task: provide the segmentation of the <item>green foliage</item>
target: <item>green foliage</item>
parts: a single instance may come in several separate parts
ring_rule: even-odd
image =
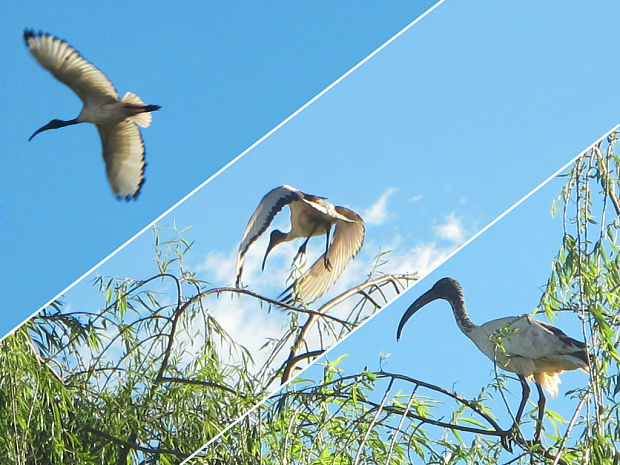
[[[618,236],[620,225],[620,203],[618,199],[620,172],[620,158],[613,152],[619,133],[613,133],[608,137],[606,147],[601,143],[579,158],[566,175],[566,183],[552,210],[556,213],[562,212],[564,234],[546,289],[539,306],[551,319],[557,311],[569,310],[576,312],[581,318],[584,336],[588,344],[588,355],[591,375],[588,389],[574,393],[583,401],[578,405],[587,412],[576,416],[575,431],[582,431],[579,438],[564,442],[563,459],[574,457],[577,461],[588,457],[594,463],[618,463],[620,456],[616,448],[620,434],[618,419],[618,366],[620,359],[617,350],[620,320],[620,258],[618,247]]]
[[[187,268],[193,243],[185,239],[188,229],[179,231],[174,227],[166,229],[154,227],[155,273],[145,279],[99,276],[92,282],[94,296],[89,306],[52,304],[0,344],[0,443],[0,463],[25,465],[108,464],[178,464],[269,393],[283,377],[322,352],[330,338],[342,336],[377,310],[376,302],[384,302],[383,288],[389,286],[401,290],[415,278],[410,276],[380,276],[360,285],[358,293],[334,299],[318,310],[286,306],[285,321],[281,334],[273,334],[263,349],[266,364],[259,370],[254,365],[254,355],[227,334],[210,310],[210,305],[225,293],[250,299],[261,312],[263,305],[282,307],[279,303],[246,290],[212,287]],[[240,438],[249,454],[260,452],[258,439],[249,433]],[[346,319],[333,317],[345,302],[352,302]],[[306,341],[308,335],[320,341],[320,345]]]
[[[252,414],[252,421],[238,424],[207,449],[195,462],[202,465],[224,463],[229,458],[242,456],[244,461],[230,463],[291,464],[338,464],[349,465],[375,463],[397,464],[418,461],[425,463],[444,463],[445,459],[455,460],[466,457],[474,464],[478,458],[498,458],[501,448],[496,441],[478,435],[470,445],[461,439],[459,431],[480,431],[484,435],[497,436],[497,426],[492,417],[475,403],[467,401],[456,394],[439,387],[405,376],[391,373],[365,371],[357,375],[343,376],[338,361],[325,364],[323,380],[317,384],[302,380],[296,380]],[[451,406],[456,405],[452,421],[454,442],[446,437],[435,439],[426,430],[427,425],[450,426],[446,423],[433,419],[433,414],[443,403],[434,396],[445,396]],[[247,434],[248,424],[261,443],[253,444],[253,455],[236,439]],[[432,395],[426,395],[422,390],[430,390]]]

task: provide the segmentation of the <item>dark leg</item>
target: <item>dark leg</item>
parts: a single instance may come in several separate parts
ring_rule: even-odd
[[[299,256],[305,254],[306,252],[306,248],[310,238],[311,238],[315,231],[317,226],[316,227],[316,223],[311,232],[305,240],[298,250],[298,251],[293,260],[293,264],[296,261]]]
[[[327,228],[326,239],[326,248],[324,258],[324,262],[325,266],[328,271],[331,271],[332,267],[330,261],[329,263],[328,254],[330,242],[330,232],[331,228],[329,228],[328,230]]]
[[[306,239],[300,247],[298,251],[293,260],[293,262],[301,255],[305,254],[306,252],[306,248],[310,237],[307,237]]]
[[[501,437],[501,441],[504,448],[510,452],[512,452],[512,446],[511,444],[519,425],[522,415],[530,393],[530,389],[525,378],[519,374],[519,379],[521,383],[522,389],[522,399],[517,412],[514,422],[512,426],[509,430],[505,431],[505,434]]]
[[[513,427],[518,427],[526,404],[530,394],[530,389],[525,378],[519,374],[519,379],[521,383],[522,387],[522,399],[519,408],[515,417],[515,421]]]
[[[536,385],[539,396],[538,407],[538,419],[535,432],[534,441],[539,443],[541,434],[545,407],[546,403],[546,399],[543,391],[541,386],[537,382]]]

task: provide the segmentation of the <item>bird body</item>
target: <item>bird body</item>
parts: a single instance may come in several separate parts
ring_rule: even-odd
[[[397,337],[399,341],[404,326],[408,319],[423,306],[437,299],[444,299],[450,303],[457,323],[462,332],[473,341],[482,352],[504,370],[515,373],[519,376],[523,387],[523,398],[514,422],[518,424],[529,393],[525,379],[535,382],[539,393],[539,425],[535,436],[540,436],[540,426],[545,403],[542,387],[554,397],[558,395],[559,375],[564,372],[577,369],[588,370],[588,361],[585,344],[568,336],[559,329],[549,324],[535,320],[528,315],[498,318],[482,325],[475,325],[467,315],[462,288],[458,281],[451,278],[442,278],[433,287],[413,302],[403,316],[397,329]]]
[[[517,317],[506,317],[497,319],[475,327],[465,333],[476,345],[479,349],[500,367],[507,371],[522,375],[527,379],[541,385],[555,398],[558,393],[558,386],[561,381],[558,375],[566,371],[587,367],[584,344],[567,336],[557,328],[533,319],[528,315]]]
[[[50,35],[26,30],[24,34],[24,39],[29,50],[35,59],[55,77],[74,91],[83,102],[83,107],[78,117],[67,121],[55,119],[33,133],[29,140],[41,132],[80,123],[91,123],[96,125],[100,136],[108,180],[115,195],[126,198],[135,197],[138,193],[143,182],[144,158],[144,146],[140,132],[136,125],[147,128],[151,122],[151,112],[159,109],[159,105],[145,105],[139,97],[128,91],[121,100],[113,85],[102,72],[86,60],[67,43]]]
[[[291,229],[287,234],[277,230],[271,231],[270,240],[262,264],[264,269],[267,256],[276,245],[299,238],[306,238],[295,258],[304,253],[309,239],[316,236],[326,235],[326,251],[312,266],[308,272],[283,293],[291,291],[290,295],[284,298],[285,302],[294,297],[306,303],[310,303],[319,298],[338,278],[362,246],[365,232],[363,219],[352,210],[329,203],[325,198],[305,193],[291,186],[285,185],[272,190],[264,196],[247,225],[242,238],[237,257],[236,274],[236,286],[240,287],[244,258],[251,244],[266,231],[276,214],[289,205]],[[329,238],[332,227],[335,227],[331,243]]]

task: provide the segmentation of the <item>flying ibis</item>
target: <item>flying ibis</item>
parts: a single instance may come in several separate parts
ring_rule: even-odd
[[[281,294],[288,294],[281,300],[288,303],[298,300],[306,304],[314,302],[332,286],[361,248],[364,240],[365,230],[363,219],[355,212],[347,208],[331,204],[325,198],[305,193],[287,184],[273,189],[265,195],[247,224],[238,251],[236,267],[236,286],[240,288],[244,258],[251,244],[266,231],[276,214],[288,205],[290,209],[290,219],[291,229],[287,234],[275,229],[270,234],[270,240],[262,262],[263,271],[267,257],[272,249],[279,244],[299,238],[305,239],[292,262],[305,251],[310,237],[326,235],[325,252],[302,277],[297,280]],[[330,232],[333,226],[334,231],[330,242]]]
[[[29,140],[41,132],[85,122],[95,124],[100,136],[107,177],[113,192],[118,197],[128,199],[137,195],[143,183],[144,159],[144,146],[138,125],[145,128],[151,123],[151,112],[160,109],[159,105],[145,105],[139,97],[128,91],[121,100],[111,81],[98,69],[86,60],[67,43],[51,35],[26,29],[24,33],[24,39],[27,47],[36,60],[56,78],[74,91],[83,102],[83,108],[76,118],[66,121],[55,119],[33,133]]]
[[[521,402],[515,418],[513,429],[518,426],[530,392],[526,379],[534,382],[538,392],[538,420],[535,433],[535,441],[539,441],[546,400],[542,388],[546,390],[553,398],[557,396],[560,379],[558,375],[563,372],[576,369],[589,370],[585,344],[568,336],[556,327],[533,319],[528,315],[499,318],[479,326],[473,323],[467,315],[462,287],[459,282],[451,278],[443,278],[435,283],[433,287],[413,302],[403,316],[397,329],[397,340],[399,340],[404,326],[411,316],[425,305],[437,299],[447,300],[452,308],[457,324],[462,332],[473,341],[482,352],[504,370],[517,374],[522,386],[523,393]]]

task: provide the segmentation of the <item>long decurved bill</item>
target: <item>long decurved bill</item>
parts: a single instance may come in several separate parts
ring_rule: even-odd
[[[46,127],[50,124],[46,125],[37,130],[29,137],[28,141],[30,141],[39,133],[52,128]]]
[[[421,308],[432,301],[439,298],[433,288],[419,297],[412,303],[403,316],[398,326],[397,333],[397,341],[399,341],[401,336],[402,331],[404,326],[411,317],[414,314]]]
[[[46,130],[55,129],[79,123],[75,120],[64,121],[62,120],[55,120],[57,119],[51,121],[47,124],[37,130],[29,137],[28,141],[30,141],[38,134]]]
[[[270,240],[269,244],[267,248],[263,259],[262,264],[261,270],[264,271],[266,260],[270,252],[276,244],[273,240]]]

